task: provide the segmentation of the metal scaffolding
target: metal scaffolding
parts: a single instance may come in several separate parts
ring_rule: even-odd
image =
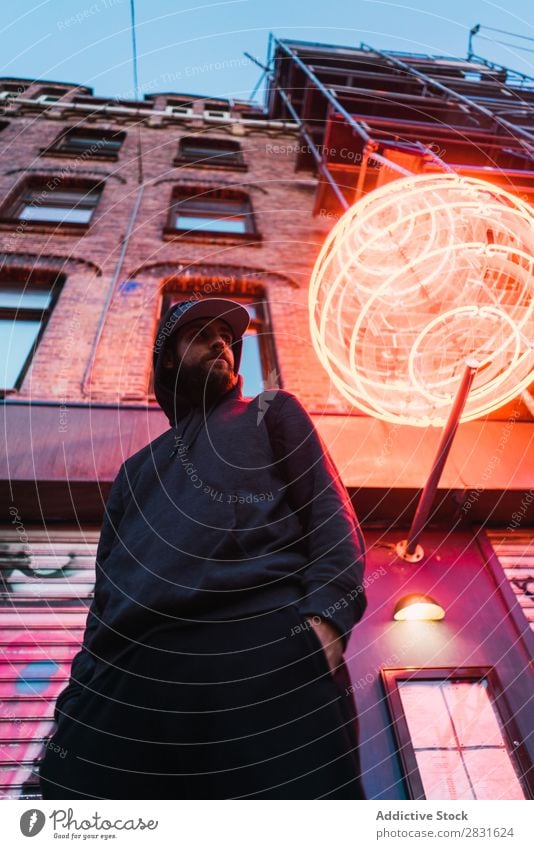
[[[290,117],[299,125],[303,143],[296,165],[297,169],[315,169],[320,176],[314,212],[342,212],[361,195],[399,176],[444,171],[484,178],[532,202],[534,197],[534,79],[474,56],[464,59],[382,51],[363,43],[357,48],[284,40],[270,36],[268,108],[271,118]]]

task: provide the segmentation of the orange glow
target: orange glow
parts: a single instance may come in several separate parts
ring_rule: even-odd
[[[475,362],[479,369],[460,421],[474,420],[507,403],[532,381],[534,365],[534,218],[531,206],[504,190],[484,181],[452,174],[440,174],[400,178],[365,196],[344,214],[327,238],[315,265],[309,289],[310,330],[315,350],[336,388],[355,406],[377,418],[402,424],[444,426],[467,360]]]
[[[437,621],[442,620],[445,616],[445,611],[435,600],[428,596],[423,595],[413,594],[401,598],[395,607],[394,616],[394,621]]]

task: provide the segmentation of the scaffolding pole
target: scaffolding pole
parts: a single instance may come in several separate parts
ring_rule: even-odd
[[[467,360],[460,384],[457,391],[448,419],[444,427],[436,455],[429,476],[421,494],[407,538],[396,545],[396,553],[403,559],[409,562],[418,562],[424,555],[424,550],[418,543],[421,534],[425,527],[436,493],[439,482],[455,435],[459,424],[460,417],[479,366],[474,360]]]
[[[530,147],[534,150],[534,134],[529,132],[519,125],[515,125],[503,118],[497,115],[487,108],[481,105],[474,100],[463,95],[448,87],[410,65],[368,44],[362,43],[361,47],[365,50],[381,57],[391,64],[418,78],[423,82],[432,86],[447,95],[468,106],[477,110],[482,114],[501,126],[510,133],[515,133],[523,136],[528,142]]]
[[[279,93],[283,100],[286,107],[298,125],[300,133],[308,145],[311,153],[316,161],[318,169],[323,175],[330,185],[342,207],[346,211],[350,205],[342,193],[337,183],[325,164],[314,143],[307,131],[300,117],[294,108],[285,92],[279,88]]]
[[[273,43],[281,48],[286,54],[305,74],[313,85],[320,91],[330,104],[345,120],[351,128],[361,139],[364,143],[364,150],[371,151],[376,151],[376,142],[356,119],[343,107],[335,93],[326,87],[307,65],[299,58],[295,52],[280,40],[271,35]],[[426,152],[430,154],[434,162],[446,171],[455,173],[455,171],[436,154],[425,147]],[[388,161],[388,167],[395,171],[401,176],[413,175],[409,172],[393,162]],[[367,51],[372,50],[376,53],[381,53],[366,45],[362,45]],[[280,94],[283,89],[279,88]]]

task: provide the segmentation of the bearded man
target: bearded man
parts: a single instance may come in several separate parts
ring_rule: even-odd
[[[362,535],[346,489],[307,412],[294,395],[281,389],[249,398],[242,396],[243,379],[239,371],[249,312],[240,304],[220,297],[174,304],[162,318],[154,347],[154,395],[168,417],[171,428],[123,463],[109,494],[96,560],[96,584],[81,651],[74,657],[69,685],[59,696],[55,708],[56,729],[41,766],[41,786],[44,799],[83,798],[113,799],[268,798],[283,799],[364,798],[359,771],[356,712],[343,654],[353,627],[367,606],[362,585],[364,552]]]

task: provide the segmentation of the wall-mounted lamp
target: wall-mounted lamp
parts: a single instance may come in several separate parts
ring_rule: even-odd
[[[396,604],[393,617],[395,621],[425,621],[440,620],[445,617],[445,610],[434,599],[429,596],[421,594],[411,594],[403,597]]]

